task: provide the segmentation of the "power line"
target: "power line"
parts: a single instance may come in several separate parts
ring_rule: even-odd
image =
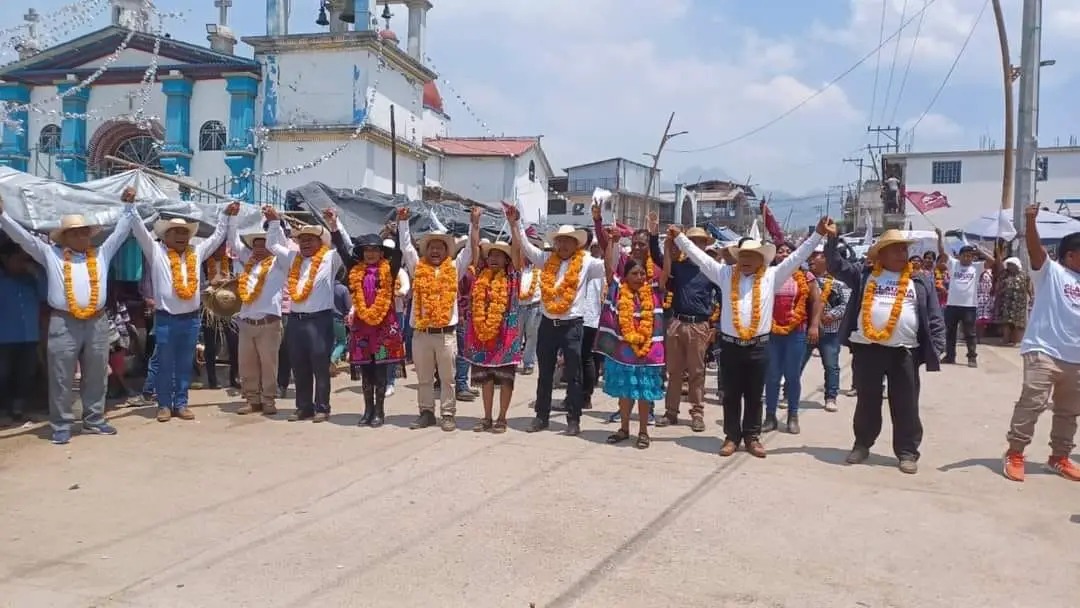
[[[876,58],[875,72],[874,77],[871,103],[868,116],[872,121],[876,106],[877,92],[878,88],[881,62],[881,56],[879,52]],[[881,5],[881,16],[879,30],[879,49],[884,46],[884,37],[887,3],[888,0],[882,0]]]
[[[892,57],[886,89],[882,104],[882,119],[884,119],[889,103],[889,96],[891,92],[893,83],[900,44],[902,36],[898,36],[895,41],[894,52]],[[901,23],[905,18],[908,5],[908,0],[904,0],[901,11],[900,19]]]
[[[991,0],[986,0],[962,45],[955,59],[946,74],[941,84],[935,92],[926,108],[908,131],[907,134],[913,139],[915,130],[921,122],[928,114],[933,107],[946,86],[964,54],[977,29],[977,27],[990,3]]]
[[[887,44],[902,33],[907,26],[938,0],[928,0],[918,14],[913,16],[903,23],[898,30],[884,40],[877,47],[866,54],[854,64],[794,106],[773,119],[755,128],[740,135],[710,146],[692,149],[670,150],[674,153],[695,153],[713,150],[732,144],[752,136],[766,129],[788,117],[824,93],[858,68],[876,54]]]
[[[919,17],[905,69],[900,84],[892,114],[888,124],[895,124],[898,112],[912,64],[916,48],[918,44],[925,15],[925,8],[926,0],[924,0],[924,9]]]

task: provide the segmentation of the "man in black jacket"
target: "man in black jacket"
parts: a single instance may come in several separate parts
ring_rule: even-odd
[[[940,371],[940,359],[945,347],[945,329],[943,315],[933,286],[920,274],[912,274],[908,261],[908,247],[912,242],[899,230],[889,230],[880,236],[869,251],[872,268],[861,268],[844,259],[839,253],[836,226],[831,224],[825,249],[829,273],[853,290],[839,332],[841,342],[851,347],[857,399],[854,417],[855,444],[847,458],[848,464],[859,464],[866,460],[882,428],[882,380],[887,379],[890,408],[893,420],[893,447],[902,473],[915,474],[923,430],[919,415],[919,367],[925,364],[928,371]]]

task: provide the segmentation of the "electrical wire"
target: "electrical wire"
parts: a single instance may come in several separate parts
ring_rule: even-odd
[[[883,121],[889,104],[889,97],[891,92],[895,74],[897,60],[902,36],[898,36],[895,41],[894,50],[891,62],[887,84],[881,108],[882,116]],[[901,11],[899,20],[903,23],[908,7],[908,0],[904,0]]]
[[[918,44],[925,15],[925,10],[920,14],[905,68],[899,87],[894,107],[888,124],[895,124],[901,102],[911,68],[916,48]],[[925,8],[926,0],[924,0],[924,10]]]
[[[964,54],[976,31],[978,25],[991,1],[992,0],[986,0],[983,6],[975,20],[957,55],[945,76],[941,84],[935,92],[926,108],[912,126],[908,129],[907,134],[913,139],[915,129],[930,112],[946,86]]]
[[[709,146],[689,149],[673,149],[668,151],[674,153],[697,153],[717,149],[737,142],[752,136],[766,129],[788,117],[827,91],[853,72],[881,50],[884,46],[900,35],[907,26],[926,11],[926,10],[938,0],[927,0],[926,4],[918,14],[914,15],[902,24],[898,30],[883,40],[877,47],[866,54],[855,63],[798,103],[773,119],[761,125],[742,134]]]
[[[876,57],[876,62],[871,102],[868,116],[872,120],[876,107],[877,94],[879,81],[881,62],[881,56],[879,52]],[[882,0],[881,5],[881,16],[879,30],[879,49],[884,46],[884,37],[887,7],[888,0]]]

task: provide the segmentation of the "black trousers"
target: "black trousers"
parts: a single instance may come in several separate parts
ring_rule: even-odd
[[[230,385],[238,379],[238,329],[230,323],[220,330],[203,324],[203,340],[205,348],[206,373],[208,383],[212,386],[219,386],[217,375],[217,365],[218,355],[221,351],[221,342],[223,338],[229,362],[229,381]]]
[[[0,344],[0,412],[7,411],[13,415],[22,415],[34,392],[34,388],[38,381],[39,362],[38,351],[39,342]]]
[[[298,412],[306,414],[315,413],[330,413],[330,359],[334,343],[334,314],[332,309],[313,313],[290,313],[288,322],[285,329],[285,340],[288,344],[290,360],[292,364],[296,393],[296,407]]]
[[[582,348],[585,328],[581,319],[557,322],[545,317],[541,320],[537,333],[538,382],[535,409],[536,417],[546,422],[550,417],[554,375],[558,353],[562,352],[564,360],[564,371],[567,388],[566,404],[568,421],[580,421],[584,397],[582,382]]]
[[[724,390],[723,395],[723,421],[725,438],[736,442],[760,439],[763,408],[762,398],[765,381],[767,362],[766,343],[749,346],[743,346],[722,342],[718,354],[719,373]],[[669,378],[669,382],[681,382],[681,378],[673,379]]]
[[[588,401],[592,398],[599,374],[600,369],[598,366],[597,356],[592,352],[594,347],[598,330],[597,328],[583,327],[582,337],[581,360],[582,387],[583,401]]]
[[[292,370],[289,355],[288,341],[283,339],[280,343],[278,357],[277,386],[282,390],[286,389],[290,383],[290,378],[292,374]],[[287,336],[288,316],[283,316],[283,335]]]
[[[856,446],[868,449],[874,445],[882,429],[882,408],[883,404],[882,381],[887,378],[890,414],[893,428],[893,449],[896,457],[909,456],[918,459],[923,430],[919,414],[920,379],[918,365],[911,349],[878,345],[852,344],[853,372],[857,394],[853,423]]]
[[[957,352],[958,326],[962,324],[965,335],[968,360],[976,360],[976,344],[977,340],[976,327],[976,307],[946,306],[944,312],[944,318],[946,326],[946,361],[955,361]]]

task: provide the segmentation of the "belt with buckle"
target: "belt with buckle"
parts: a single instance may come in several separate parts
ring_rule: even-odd
[[[720,334],[720,341],[724,343],[731,344],[736,346],[745,347],[755,346],[765,344],[769,341],[770,335],[768,334],[757,336],[747,340],[745,340],[725,334]]]
[[[554,327],[566,327],[584,323],[583,322],[583,318],[577,317],[578,318],[562,319],[558,319],[548,318]]]
[[[456,325],[448,325],[450,326],[439,327],[425,328],[423,329],[417,328],[414,330],[422,333],[433,334],[447,334],[456,332]]]
[[[242,318],[242,321],[251,326],[258,327],[280,322],[281,318],[278,316],[272,315],[268,315],[257,319]]]
[[[711,316],[707,315],[691,315],[675,313],[672,317],[675,319],[685,323],[696,323],[707,322]]]
[[[287,316],[290,318],[298,320],[307,319],[313,319],[333,315],[333,310],[328,309],[312,312],[289,312]]]

